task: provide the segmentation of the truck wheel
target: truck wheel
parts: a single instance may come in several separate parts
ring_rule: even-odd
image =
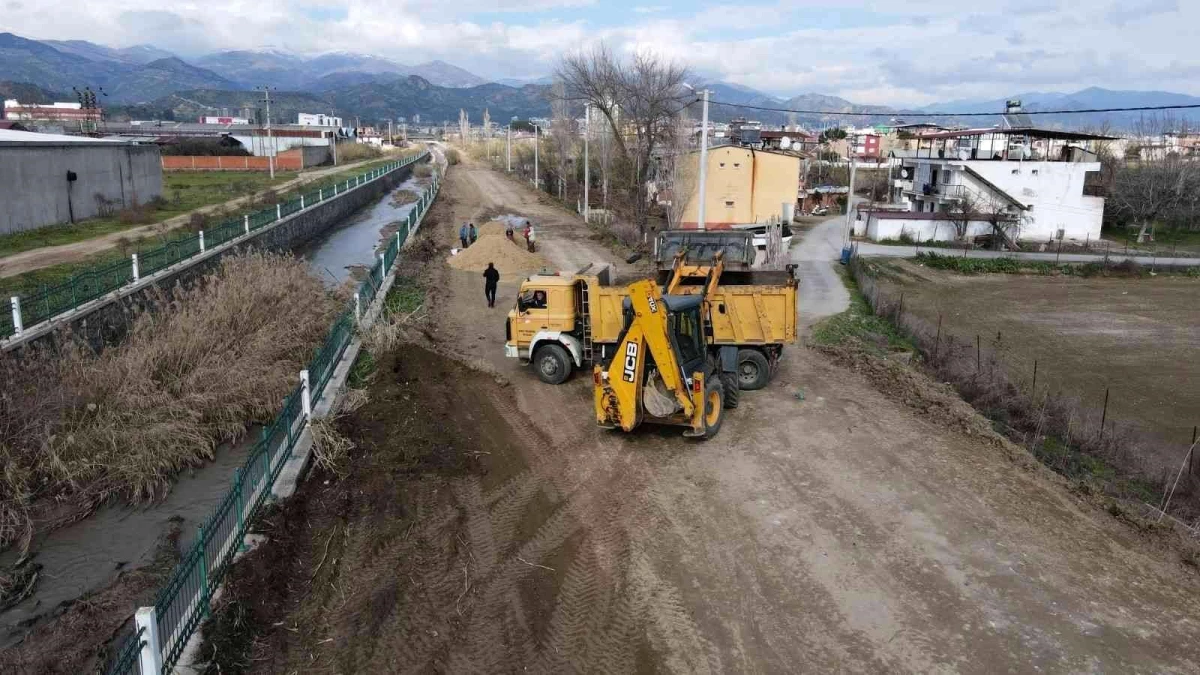
[[[572,372],[572,362],[566,350],[558,344],[549,344],[539,347],[536,351],[532,361],[538,376],[543,382],[554,385],[560,384],[566,381]]]
[[[736,373],[722,373],[720,376],[723,388],[724,402],[725,409],[735,409],[738,407],[740,398],[740,390],[738,384],[738,377]]]
[[[770,365],[766,356],[757,350],[749,349],[740,349],[738,353],[738,379],[741,390],[758,390],[764,388],[770,380]]]
[[[706,381],[704,400],[704,412],[703,419],[705,427],[703,438],[706,440],[712,438],[719,432],[723,419],[725,397],[720,377],[715,377]]]

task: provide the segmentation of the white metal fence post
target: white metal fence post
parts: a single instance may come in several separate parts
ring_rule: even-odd
[[[354,295],[355,318],[357,323],[361,318],[361,310],[360,295],[356,292]]]
[[[403,243],[401,236],[401,233],[398,229],[396,233],[397,243],[397,256],[398,258],[400,248],[402,247]]]
[[[309,371],[305,369],[300,372],[302,409],[306,420],[311,419],[312,413],[310,378]]]
[[[318,193],[318,201],[323,201],[324,197],[323,196],[323,188],[319,188]]]
[[[139,662],[141,675],[161,675],[162,671],[160,639],[154,607],[142,607],[135,612],[135,627],[141,630],[144,643],[139,653]]]
[[[281,214],[281,204],[277,203],[276,208],[276,218],[277,220],[281,219],[282,215]]]
[[[17,296],[11,296],[12,317],[14,330],[14,335],[20,335],[24,330],[20,304],[20,298]]]
[[[132,278],[134,282],[140,281],[140,271],[139,266],[138,255],[135,253],[131,255],[132,273]]]
[[[244,217],[244,228],[245,234],[250,234],[250,217],[247,213]]]
[[[206,250],[204,233],[203,229],[198,232],[199,240],[199,249],[201,253],[204,253]]]
[[[302,211],[305,207],[305,200],[304,195],[301,195],[300,198],[301,209]]]

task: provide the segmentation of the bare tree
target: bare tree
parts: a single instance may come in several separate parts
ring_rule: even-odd
[[[945,211],[955,230],[955,240],[961,242],[966,242],[970,222],[979,220],[978,198],[972,193],[964,191],[957,198],[948,202]]]
[[[602,44],[590,50],[564,56],[556,70],[556,77],[564,83],[566,97],[592,105],[610,127],[615,148],[626,169],[621,187],[632,199],[633,217],[640,233],[644,234],[648,213],[648,204],[645,176],[656,148],[669,133],[676,114],[693,98],[681,85],[689,76],[688,68],[650,53],[638,53],[626,60],[618,59],[606,45]]]
[[[1194,227],[1197,205],[1196,195],[1200,192],[1200,166],[1167,143],[1181,127],[1181,123],[1168,118],[1160,119],[1152,118],[1139,121],[1132,129],[1138,143],[1129,147],[1137,149],[1137,155],[1131,155],[1128,151],[1123,159],[1110,158],[1113,165],[1111,180],[1107,185],[1106,215],[1111,224],[1129,225],[1139,229],[1139,242],[1148,235],[1153,241],[1154,229],[1159,223],[1177,227]]]
[[[573,121],[569,114],[569,107],[565,92],[565,87],[561,81],[556,81],[552,87],[551,102],[551,109],[552,115],[550,133],[552,159],[559,188],[559,195],[560,199],[564,197],[565,178],[567,174],[567,164],[572,154],[573,140]]]
[[[691,152],[692,122],[685,109],[680,115],[666,141],[666,150],[662,156],[664,165],[660,173],[659,190],[669,190],[670,202],[666,208],[668,227],[672,229],[678,229],[686,207],[697,191],[698,183],[699,155]]]
[[[460,133],[460,140],[464,147],[469,143],[469,119],[467,114],[464,109],[460,109],[459,121]]]

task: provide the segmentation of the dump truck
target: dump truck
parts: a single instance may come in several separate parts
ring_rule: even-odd
[[[767,385],[785,346],[796,339],[797,313],[794,268],[742,277],[742,283],[725,284],[723,252],[718,251],[709,259],[693,264],[687,260],[686,248],[675,252],[671,271],[664,278],[667,295],[697,295],[701,300],[700,312],[707,351],[721,364],[726,386],[726,404],[736,408],[740,390],[759,390]],[[515,307],[509,312],[506,325],[506,356],[534,365],[538,377],[550,385],[566,381],[573,371],[605,360],[618,350],[619,338],[629,319],[629,287],[610,285],[608,267],[594,273],[588,267],[576,273],[535,274],[522,281]]]
[[[614,352],[593,367],[595,415],[598,425],[605,428],[631,431],[645,422],[685,426],[685,436],[703,439],[713,438],[720,429],[726,404],[725,387],[719,366],[711,356],[706,343],[701,312],[706,299],[704,290],[691,294],[662,294],[653,279],[635,281],[624,292],[628,318]]]

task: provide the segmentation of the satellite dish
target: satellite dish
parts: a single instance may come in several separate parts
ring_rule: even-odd
[[[911,168],[906,167],[902,169],[901,174],[903,179],[907,180],[912,178],[912,172]]]
[[[781,138],[780,147],[785,150],[790,148],[792,143],[790,139],[786,136]]]

